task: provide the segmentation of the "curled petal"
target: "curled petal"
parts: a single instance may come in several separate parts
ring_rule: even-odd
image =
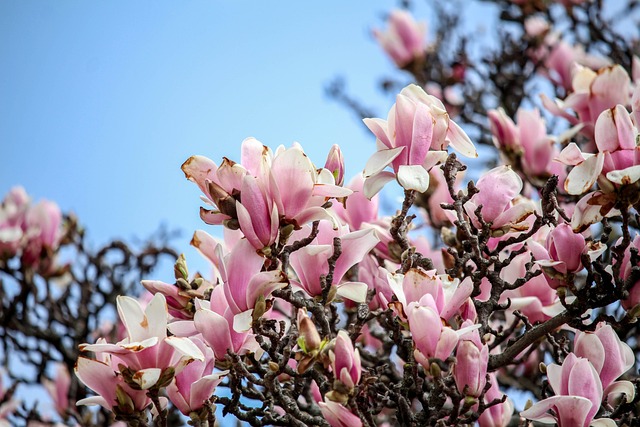
[[[364,169],[363,174],[366,179],[380,172],[392,162],[406,147],[402,146],[401,147],[391,148],[386,150],[382,150],[378,151],[371,156],[367,162]]]
[[[565,180],[564,187],[569,194],[575,195],[579,195],[588,191],[594,184],[601,172],[604,164],[604,153],[598,153],[598,154],[587,159],[583,162],[572,169]]]
[[[395,178],[395,174],[391,172],[387,171],[382,171],[365,179],[363,187],[363,191],[366,198],[370,200],[383,188],[385,184]]]

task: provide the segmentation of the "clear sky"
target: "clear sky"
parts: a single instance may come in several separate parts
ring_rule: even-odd
[[[323,88],[336,74],[347,77],[350,92],[380,108],[378,113],[385,114],[392,100],[382,98],[376,88],[380,76],[398,73],[371,37],[371,28],[384,26],[383,17],[396,3],[390,0],[301,2],[297,1],[264,2],[230,1],[91,2],[87,1],[0,1],[0,194],[19,184],[37,199],[46,198],[58,202],[64,211],[74,211],[89,231],[90,240],[99,243],[113,237],[147,236],[162,223],[183,230],[183,238],[174,243],[187,251],[188,260],[198,257],[186,247],[194,229],[206,227],[198,218],[199,190],[184,179],[179,165],[192,154],[203,154],[219,162],[222,156],[238,159],[241,140],[252,135],[271,147],[299,141],[315,163],[321,166],[331,145],[338,142],[346,152],[348,176],[358,172],[374,149],[373,139],[346,109],[325,97]]]

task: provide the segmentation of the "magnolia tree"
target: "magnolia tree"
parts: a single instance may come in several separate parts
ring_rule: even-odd
[[[439,24],[433,43],[427,42],[426,27],[404,10],[391,11],[387,30],[375,30],[375,38],[411,82],[384,81],[384,88],[397,93],[386,119],[366,115],[364,123],[377,142],[363,171],[345,185],[345,160],[338,145],[331,147],[324,163],[313,163],[298,144],[270,149],[252,137],[242,142],[240,161],[193,156],[181,165],[186,177],[202,191],[201,219],[222,239],[197,229],[191,242],[212,265],[210,274],[190,273],[183,255],[175,261],[174,277],[150,281],[149,269],[167,249],[149,247],[138,256],[119,243],[108,247],[120,251],[123,259],[108,258],[106,249],[82,262],[59,266],[54,255],[66,244],[85,254],[79,228],[70,220],[62,228],[60,211],[50,202],[30,205],[24,192],[16,188],[5,198],[0,215],[0,247],[2,251],[3,355],[13,387],[0,392],[0,424],[23,420],[31,425],[174,425],[213,426],[219,417],[232,417],[252,425],[320,426],[463,425],[500,426],[545,423],[568,427],[637,425],[640,421],[636,352],[640,306],[640,147],[640,64],[622,21],[636,11],[636,2],[614,2],[622,14],[599,2],[498,1],[501,34],[496,49],[472,55],[473,39],[451,36],[460,23],[454,11],[436,7]],[[58,414],[44,414],[17,401],[13,392],[17,384],[41,382],[50,390]],[[405,197],[391,217],[379,211],[380,190],[398,185]],[[489,166],[476,181],[467,179],[462,158],[476,158],[480,150]],[[134,293],[121,274],[126,269],[147,276],[141,283],[149,292],[137,298],[120,294]],[[367,110],[335,84],[330,92],[363,116]],[[13,352],[35,366],[35,375],[18,376],[12,361]],[[121,322],[109,325],[101,311],[114,307]],[[13,294],[5,289],[10,279],[21,285]],[[533,89],[546,85],[552,91],[541,94]],[[65,281],[53,290],[53,279]]]

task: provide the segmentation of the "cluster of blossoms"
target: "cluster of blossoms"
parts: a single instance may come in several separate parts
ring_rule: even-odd
[[[403,10],[390,13],[388,31],[374,34],[394,63],[417,80],[399,90],[386,118],[363,119],[377,142],[363,172],[348,182],[341,148],[332,146],[322,167],[312,162],[299,144],[271,149],[252,137],[242,142],[239,162],[224,158],[220,164],[203,156],[193,156],[181,165],[186,178],[202,191],[200,216],[204,223],[221,228],[220,239],[203,230],[195,231],[191,243],[212,266],[209,274],[189,273],[184,255],[176,259],[172,281],[142,280],[145,296],[114,298],[121,323],[114,336],[80,344],[75,376],[95,394],[77,401],[78,405],[98,405],[114,415],[115,425],[173,425],[179,411],[192,426],[211,427],[216,423],[216,407],[251,425],[376,426],[461,425],[493,427],[539,422],[571,427],[635,425],[640,419],[636,353],[640,302],[640,59],[633,57],[625,68],[567,41],[548,23],[550,1],[505,1],[521,23],[526,47],[519,55],[537,76],[554,86],[556,100],[543,94],[534,110],[512,104],[485,111],[483,136],[497,151],[503,164],[493,164],[475,181],[465,180],[465,168],[456,155],[478,158],[478,149],[460,124],[475,123],[450,91],[466,83],[464,60],[455,60],[442,74],[425,72],[438,49],[425,43],[426,28]],[[0,210],[0,260],[19,256],[24,264],[39,267],[60,241],[60,213],[45,201],[31,208],[23,191],[14,188]],[[66,397],[73,386],[67,367],[61,366],[53,382],[46,383],[61,418],[73,412]],[[395,181],[405,194],[401,208],[390,217],[380,211],[380,192]],[[11,395],[0,390],[0,421],[17,406]],[[559,5],[568,13],[589,3],[566,0]],[[532,401],[514,398],[513,390],[523,390]],[[426,82],[425,76],[441,76],[438,82]],[[556,129],[548,126],[551,116],[560,124]]]
[[[408,420],[403,411],[422,413],[425,421],[443,416],[458,424],[478,422],[480,426],[506,426],[514,415],[514,404],[500,389],[500,377],[514,372],[508,365],[517,358],[535,365],[546,345],[537,339],[569,322],[565,333],[575,334],[574,346],[556,349],[564,361],[545,366],[552,395],[520,413],[526,419],[558,422],[559,426],[617,425],[608,415],[635,399],[635,384],[618,378],[635,364],[632,350],[603,319],[579,317],[623,298],[625,307],[636,306],[634,287],[624,280],[637,276],[637,250],[632,252],[629,234],[613,246],[589,233],[589,226],[605,217],[620,216],[638,203],[635,166],[635,117],[613,96],[589,96],[583,103],[597,119],[592,133],[584,121],[573,136],[594,137],[599,154],[582,153],[574,142],[560,152],[538,113],[520,112],[518,127],[500,110],[490,114],[497,147],[504,147],[512,166],[497,166],[459,192],[456,173],[464,168],[446,149],[450,145],[466,156],[477,155],[466,133],[449,117],[440,101],[412,84],[399,94],[387,120],[365,119],[377,139],[378,151],[372,155],[362,175],[343,187],[345,167],[340,149],[334,145],[323,168],[317,168],[298,145],[273,151],[251,137],[243,142],[239,164],[225,158],[220,166],[208,158],[194,155],[181,166],[187,178],[199,186],[208,207],[200,210],[205,223],[225,226],[224,243],[199,229],[191,242],[214,266],[211,277],[190,276],[182,256],[175,265],[175,283],[143,280],[143,286],[155,295],[144,310],[133,298],[120,297],[117,309],[128,333],[118,344],[96,343],[80,347],[96,356],[79,358],[76,375],[99,395],[78,403],[103,405],[125,421],[147,419],[144,410],[152,403],[161,418],[167,399],[194,422],[211,422],[216,400],[241,419],[254,420],[250,407],[234,405],[229,398],[212,395],[220,383],[230,388],[234,396],[265,401],[260,422],[287,423],[294,418],[308,423],[350,426]],[[410,233],[413,216],[407,214],[418,193],[425,193],[434,185],[449,190],[429,193],[430,221],[438,217],[445,250],[435,251],[425,239]],[[406,191],[403,209],[393,218],[378,216],[378,191],[393,178]],[[611,250],[616,264],[602,271],[595,285],[589,270]],[[416,383],[397,393],[387,382],[404,371]],[[391,412],[377,409],[376,400],[402,398],[407,406]],[[536,181],[562,170],[563,162],[575,168],[544,185],[535,199]],[[444,395],[435,411],[424,399],[438,392]],[[601,79],[617,79],[609,67],[596,76]],[[573,205],[568,197],[588,192],[585,197]],[[546,325],[541,334],[532,324]],[[624,81],[627,100],[629,81]]]
[[[22,266],[29,266],[45,274],[54,272],[55,268],[54,260],[62,234],[62,215],[60,209],[54,202],[43,200],[36,204],[32,203],[30,198],[22,187],[15,187],[6,195],[0,206],[0,259],[5,261],[15,257],[20,257]]]

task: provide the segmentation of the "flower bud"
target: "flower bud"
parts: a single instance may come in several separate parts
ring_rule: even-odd
[[[339,146],[335,143],[331,148],[328,154],[325,164],[325,169],[329,170],[332,174],[335,180],[335,184],[341,186],[344,182],[344,161],[342,153]]]

